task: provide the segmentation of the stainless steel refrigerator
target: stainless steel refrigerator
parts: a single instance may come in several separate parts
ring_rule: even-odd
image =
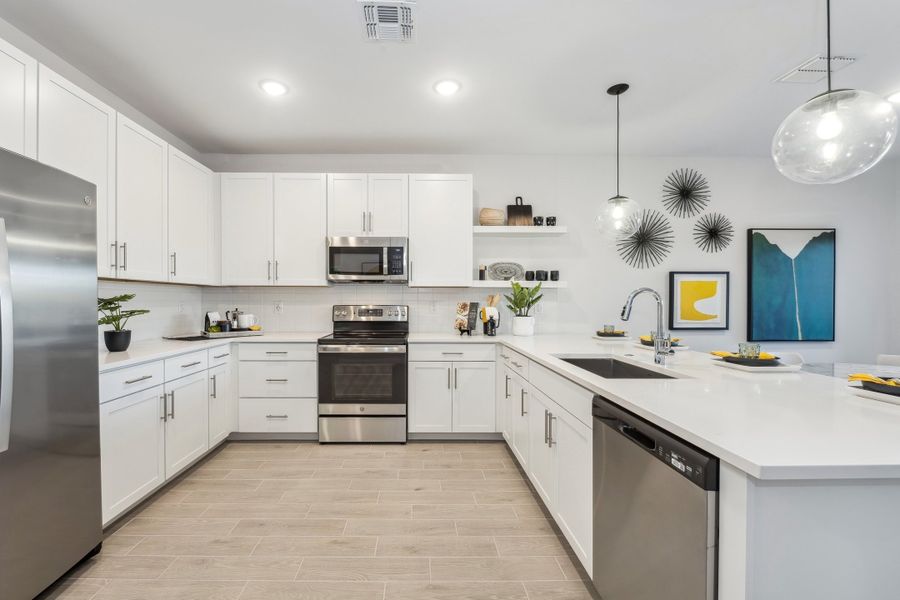
[[[0,150],[0,599],[25,600],[34,597],[87,555],[97,551],[101,542],[101,513],[98,376],[95,185],[13,153]]]

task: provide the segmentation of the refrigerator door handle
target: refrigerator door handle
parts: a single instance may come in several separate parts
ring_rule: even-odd
[[[13,382],[13,330],[12,297],[7,235],[5,219],[0,218],[0,454],[8,450],[11,427],[11,418]]]

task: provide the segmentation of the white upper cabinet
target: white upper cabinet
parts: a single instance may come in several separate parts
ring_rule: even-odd
[[[273,176],[269,173],[223,173],[221,177],[221,207],[222,285],[268,285],[272,283],[273,273]]]
[[[328,236],[334,237],[349,236],[366,235],[368,218],[368,187],[366,174],[327,174]]]
[[[38,160],[91,182],[97,186],[96,210],[97,216],[98,276],[115,278],[117,265],[115,181],[116,115],[114,110],[44,66],[40,64],[38,96]]]
[[[6,42],[0,39],[0,147],[36,159],[37,121],[37,61]]]
[[[120,253],[118,276],[122,278],[157,281],[166,281],[171,271],[167,244],[168,149],[167,143],[119,113],[117,131],[116,171],[117,191],[117,235]]]
[[[212,282],[213,266],[211,262],[210,248],[212,235],[209,216],[213,208],[213,174],[209,169],[170,145],[168,159],[168,237],[169,281],[181,283],[205,284]]]
[[[327,286],[326,271],[326,174],[276,173],[274,179],[274,261],[273,280],[275,285],[292,285],[299,286],[316,285]]]
[[[473,278],[473,181],[471,175],[438,175],[414,174],[410,176],[409,225],[410,286],[443,287],[461,287],[471,285]]]
[[[367,223],[366,234],[381,237],[408,237],[408,220],[409,176],[405,174],[368,174],[368,194]]]
[[[409,176],[405,174],[328,174],[328,237],[354,236],[406,237],[408,233],[408,218]]]

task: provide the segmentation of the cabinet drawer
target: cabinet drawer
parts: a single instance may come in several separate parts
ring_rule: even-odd
[[[239,383],[240,397],[273,398],[283,398],[287,397],[298,398],[317,398],[317,363],[310,361],[297,362],[287,361],[244,361],[239,364]]]
[[[529,379],[529,373],[530,361],[524,356],[504,346],[500,346],[497,354],[504,364],[527,380]]]
[[[253,433],[274,432],[316,433],[317,429],[317,400],[313,398],[241,398],[239,409],[239,431]]]
[[[208,367],[208,350],[202,350],[173,357],[165,360],[165,378],[166,382],[191,374],[206,370]]]
[[[230,344],[229,344],[218,347],[212,348],[208,350],[208,364],[210,368],[228,363],[230,361],[233,350],[233,346]]]
[[[161,384],[164,380],[164,370],[162,361],[155,361],[101,374],[99,380],[99,386],[100,404],[117,398]]]
[[[577,419],[590,428],[593,423],[592,412],[593,392],[583,388],[562,376],[539,364],[533,363],[530,369],[530,383]]]
[[[239,355],[241,361],[316,361],[316,343],[241,343]]]
[[[448,344],[414,343],[409,345],[409,361],[495,361],[495,346],[491,343],[452,343]]]

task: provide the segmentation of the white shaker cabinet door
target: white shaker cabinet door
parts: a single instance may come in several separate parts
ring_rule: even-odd
[[[213,208],[213,173],[207,168],[170,145],[169,149],[168,208],[168,227],[169,281],[181,283],[204,284],[211,283],[213,267],[211,263],[210,248],[211,231],[209,215]]]
[[[235,391],[233,376],[233,368],[230,361],[224,364],[212,368],[208,370],[209,384],[209,417],[208,442],[210,449],[223,440],[234,430],[232,422],[233,402]]]
[[[551,441],[556,451],[557,463],[557,496],[555,504],[551,510],[556,521],[574,551],[589,574],[592,570],[592,463],[593,442],[592,429],[565,411],[557,408],[553,413],[554,418],[551,422]]]
[[[327,179],[328,229],[328,236],[335,237],[368,235],[368,200],[367,175],[363,173],[352,173],[350,174],[328,174]]]
[[[37,61],[15,47],[0,39],[0,113],[0,147],[36,159],[37,113]]]
[[[38,95],[38,161],[67,172],[97,185],[96,209],[97,215],[97,247],[98,277],[115,277],[119,258],[116,240],[115,157],[116,147],[116,111],[44,66],[40,64]]]
[[[270,173],[226,173],[221,175],[221,239],[222,253],[221,276],[223,285],[271,285],[273,276],[273,179]]]
[[[368,183],[367,235],[383,237],[408,237],[408,226],[409,174],[368,174]]]
[[[101,480],[102,484],[102,519],[104,526],[165,482],[165,427],[163,411],[163,387],[159,385],[100,405]]]
[[[529,419],[531,399],[526,388],[527,384],[514,375],[510,381],[510,421],[509,425],[511,441],[509,445],[514,455],[524,470],[528,469],[529,453]]]
[[[207,371],[203,371],[169,382],[165,385],[167,412],[165,424],[166,456],[166,479],[171,478],[205,453],[209,447],[209,420],[208,375]]]
[[[452,362],[409,362],[409,408],[408,427],[410,432],[452,432]]]
[[[410,286],[443,287],[468,287],[473,279],[473,184],[471,175],[431,175],[415,174],[410,176],[409,229]]]
[[[491,362],[454,362],[453,367],[453,432],[482,432],[491,433],[497,431],[495,420],[495,364]]]
[[[303,286],[327,286],[326,271],[326,236],[327,218],[326,175],[317,173],[275,173],[274,178],[274,261],[273,280],[276,285]]]
[[[548,509],[552,511],[555,505],[557,482],[556,450],[550,438],[550,428],[552,424],[553,412],[558,406],[531,385],[527,388],[529,399],[529,447],[528,464],[526,471],[532,483]]]
[[[130,279],[157,281],[168,281],[170,270],[167,239],[168,223],[168,144],[161,139],[119,113],[117,121],[117,139],[116,160],[117,234],[120,252],[119,277]]]

